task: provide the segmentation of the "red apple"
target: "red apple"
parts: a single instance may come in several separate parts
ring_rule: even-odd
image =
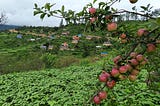
[[[109,23],[108,23],[107,27],[108,31],[115,31],[117,28],[117,24],[113,22]]]
[[[108,72],[104,71],[102,71],[102,75],[103,73],[105,77],[106,76],[108,79],[110,76],[110,74]]]
[[[112,15],[109,15],[105,16],[106,20],[111,20],[113,18]]]
[[[148,35],[149,33],[149,31],[147,30],[144,31],[144,36]]]
[[[99,96],[94,96],[93,101],[95,104],[100,104],[101,101]]]
[[[128,77],[130,81],[135,81],[137,77],[136,75],[129,75],[129,77]]]
[[[99,75],[99,81],[102,82],[106,82],[110,76],[110,74],[104,71]]]
[[[107,81],[107,77],[105,75],[101,74],[100,76],[99,74],[99,81],[102,82],[106,82]]]
[[[137,31],[137,35],[140,37],[144,35],[147,35],[148,33],[149,32],[145,29],[140,29]]]
[[[106,91],[102,91],[98,93],[98,95],[101,100],[106,99],[107,95]]]
[[[95,17],[92,18],[90,18],[90,22],[93,23],[98,19]]]
[[[107,81],[106,86],[107,84],[108,88],[112,89],[115,85],[117,83],[113,80],[109,81]]]
[[[121,58],[121,56],[119,55],[113,59],[113,60],[116,65]]]
[[[124,75],[120,74],[119,77],[120,80],[125,80],[127,77]]]
[[[141,62],[142,60],[143,62],[144,58],[142,54],[138,54],[136,57],[137,61]]]
[[[118,77],[119,75],[120,74],[118,69],[114,68],[111,70],[111,75],[114,77]]]
[[[131,4],[132,3],[133,4],[137,2],[139,0],[129,0]]]
[[[128,61],[132,64],[130,65],[136,66],[140,63],[135,59],[131,59],[131,60]]]
[[[150,43],[151,44],[147,44],[147,52],[154,52],[156,50],[156,46],[155,45]]]
[[[131,52],[130,55],[130,57],[135,58],[136,58],[137,54],[136,52]]]
[[[121,43],[127,43],[127,39],[121,39]]]
[[[125,66],[121,66],[119,69],[119,72],[122,73],[126,73],[128,70],[129,69]]]
[[[138,75],[139,74],[139,70],[135,69],[134,68],[131,72],[131,75]]]
[[[124,65],[126,66],[128,71],[131,71],[132,70],[132,66],[129,64]]]
[[[96,9],[94,8],[89,8],[89,13],[92,14],[96,13]]]
[[[144,65],[148,62],[148,61],[145,57],[144,60],[139,64]]]
[[[120,36],[120,38],[125,39],[126,38],[126,34],[122,33]]]

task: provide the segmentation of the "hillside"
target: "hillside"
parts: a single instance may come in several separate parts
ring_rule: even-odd
[[[0,31],[3,30],[15,29],[20,27],[22,26],[12,25],[0,25]]]
[[[17,29],[21,35],[18,35],[17,32],[2,32],[0,35],[0,45],[1,45],[0,49],[1,49],[0,53],[1,55],[0,60],[1,74],[9,73],[17,71],[18,72],[34,70],[41,70],[47,68],[60,68],[67,67],[73,64],[81,65],[82,64],[86,64],[92,62],[94,62],[99,59],[102,58],[100,55],[101,52],[108,52],[108,54],[111,50],[111,47],[109,47],[103,46],[103,43],[108,40],[104,38],[97,38],[99,37],[101,33],[100,31],[93,35],[93,33],[81,33],[84,26],[83,25],[75,26],[73,30],[72,26],[67,26],[56,31],[52,28],[49,29],[45,28],[31,28],[29,27]],[[77,34],[81,35],[79,42],[73,42],[73,36],[79,35]],[[49,44],[49,49],[42,48],[47,44]],[[62,46],[66,41],[68,45],[68,47],[64,47]],[[97,45],[101,46],[100,50],[96,50],[96,46],[99,46]],[[86,38],[89,36],[91,37],[93,36],[92,40]],[[66,32],[69,32],[69,34],[65,35]],[[44,33],[49,32],[49,34]],[[45,35],[46,36],[41,36],[41,35]]]
[[[120,22],[118,32],[109,32],[106,30],[102,30],[90,31],[90,29],[84,32],[84,25],[71,25],[59,28],[27,27],[22,27],[13,32],[5,31],[0,33],[0,78],[0,106],[96,106],[91,102],[88,101],[92,99],[93,94],[105,85],[98,80],[100,73],[105,70],[105,71],[110,72],[113,66],[116,67],[113,61],[114,57],[120,54],[123,56],[127,55],[128,51],[134,47],[135,39],[133,43],[129,39],[124,43],[120,40],[120,36],[125,29],[126,31],[127,37],[133,38],[137,36],[135,32],[140,28],[144,27],[150,30],[157,25],[151,24],[152,20],[149,21],[134,21]],[[159,106],[160,102],[160,97],[159,74],[153,72],[155,71],[159,65],[160,46],[157,44],[155,52],[148,55],[147,53],[143,55],[149,59],[148,64],[142,66],[137,75],[137,80],[133,82],[128,79],[128,77],[124,80],[116,79],[116,85],[112,90],[105,86],[104,90],[108,91],[107,99],[102,101],[101,106]],[[155,75],[149,80],[150,75]],[[123,74],[127,76],[129,72]],[[141,26],[137,26],[140,22]],[[79,41],[72,42],[77,39]],[[139,66],[135,67],[139,69]]]

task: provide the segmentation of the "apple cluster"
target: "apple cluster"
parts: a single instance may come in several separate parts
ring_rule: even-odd
[[[122,33],[120,36],[121,43],[126,43],[127,41],[127,37],[125,33]]]
[[[101,91],[95,96],[94,96],[93,100],[95,104],[100,104],[102,100],[106,99],[107,97],[107,92],[105,91]]]
[[[140,66],[145,65],[147,63],[147,59],[141,54],[135,52],[131,52],[129,57],[128,58],[125,62],[122,62],[122,57],[120,55],[116,56],[113,60],[114,64],[114,67],[110,70],[112,71],[106,72],[104,69],[102,72],[99,76],[98,78],[100,82],[101,82],[105,83],[106,87],[109,87],[107,88],[111,89],[115,86],[117,81],[124,80],[128,78],[131,81],[135,81],[140,71]],[[105,91],[100,91],[95,97],[94,95],[93,102],[96,104],[100,104],[100,103],[103,99],[107,98],[107,92]]]
[[[145,29],[139,29],[137,32],[137,36],[140,37],[147,36],[149,33],[149,31]],[[149,52],[154,52],[156,49],[156,47],[154,43],[149,43],[145,46],[147,47],[146,51]]]
[[[119,79],[119,80],[123,80],[128,78],[131,81],[135,81],[140,71],[140,66],[145,65],[147,63],[147,59],[141,54],[139,54],[135,52],[131,52],[130,55],[126,61],[125,59],[125,62],[120,61],[122,60],[122,57],[120,56],[115,57],[113,60],[115,64],[114,68],[112,68],[111,73],[112,76]]]
[[[98,77],[99,81],[105,83],[105,86],[110,89],[111,89],[115,86],[117,81],[128,79],[131,81],[135,81],[136,80],[138,75],[140,71],[140,67],[146,64],[148,60],[145,58],[143,54],[139,53],[132,51],[134,52],[130,52],[128,56],[125,58],[124,58],[120,55],[119,55],[114,58],[113,59],[114,65],[111,70],[107,72],[104,69],[102,72]],[[95,104],[100,104],[101,101],[107,97],[107,92],[103,91],[101,91],[95,96],[94,96],[93,100]],[[156,47],[154,43],[146,43],[146,52],[151,53],[149,52],[154,52],[156,49]],[[139,29],[137,32],[137,36],[139,37],[146,36],[149,34],[149,31],[145,29]],[[108,23],[107,27],[108,31],[113,31],[117,29],[117,24],[113,22],[109,23]],[[120,36],[121,39],[127,39],[125,33],[122,33]]]
[[[97,8],[92,7],[90,9],[89,7],[89,12],[91,16],[90,19],[90,23],[95,23],[98,19],[96,15],[97,10],[95,9]],[[106,14],[105,19],[110,22],[112,19],[113,18],[112,15],[107,15]],[[114,22],[114,24],[111,24],[112,22],[110,24],[112,28],[114,27],[113,31],[114,29],[115,31],[117,26]],[[109,31],[110,31],[110,30],[109,29]],[[112,30],[111,29],[111,31],[112,31]]]
[[[96,13],[96,8],[92,8],[94,7],[90,8],[89,7],[89,12],[92,16],[90,19],[90,23],[94,23],[97,19],[98,18],[93,15]]]

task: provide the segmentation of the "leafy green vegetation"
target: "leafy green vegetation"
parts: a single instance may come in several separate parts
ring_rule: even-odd
[[[34,15],[40,15],[41,20],[45,18],[45,16],[62,18],[61,19],[60,27],[26,27],[26,26],[6,31],[0,32],[0,106],[94,106],[99,104],[102,106],[160,106],[160,75],[159,64],[160,46],[157,44],[160,44],[160,33],[159,18],[155,19],[156,13],[150,11],[152,8],[149,3],[147,6],[139,6],[143,10],[138,13],[135,5],[132,9],[132,12],[122,9],[119,11],[112,8],[113,4],[122,0],[111,0],[107,2],[98,2],[98,8],[94,8],[94,3],[98,0],[94,0],[93,3],[88,4],[78,13],[72,10],[66,11],[64,5],[58,10],[52,10],[52,8],[55,4],[46,3],[44,6],[40,7],[35,2]],[[132,3],[135,3],[139,0],[128,0]],[[66,26],[63,25],[63,20],[66,20]]]
[[[111,33],[106,31],[102,31],[98,30],[94,32],[89,31],[83,32],[84,25],[69,25],[58,29],[53,31],[49,28],[46,28],[46,30],[42,30],[43,28],[36,28],[25,27],[17,30],[23,35],[22,39],[17,38],[17,33],[12,33],[5,31],[0,33],[0,70],[0,74],[5,74],[0,76],[0,105],[5,106],[65,106],[63,105],[72,106],[76,105],[79,106],[86,105],[93,106],[95,105],[88,101],[93,94],[96,90],[104,85],[97,80],[98,76],[102,71],[102,69],[106,69],[108,72],[112,67],[110,66],[114,64],[112,60],[115,56],[120,54],[125,55],[127,50],[133,45],[128,43],[124,44],[120,42],[119,37],[120,34],[127,29],[127,36],[136,36],[132,31],[137,31],[138,28],[144,27],[149,30],[156,25],[151,20],[147,22],[136,21],[132,21],[120,22],[119,25],[118,33],[115,32]],[[106,100],[102,101],[102,106],[159,106],[160,95],[159,90],[160,87],[158,77],[160,75],[152,72],[157,69],[156,66],[159,67],[159,51],[160,49],[158,45],[155,53],[151,53],[151,57],[148,56],[150,63],[141,69],[140,74],[135,82],[131,82],[128,80],[118,82],[114,88],[110,91]],[[49,39],[47,36],[45,37],[36,36],[28,33],[32,29],[32,33],[41,34],[45,33],[47,35],[54,34],[55,39]],[[78,34],[82,34],[80,40],[77,45],[71,43],[73,38],[72,37]],[[45,50],[40,48],[40,46],[48,42],[53,46],[53,50]],[[75,50],[67,50],[61,51],[60,48],[61,44],[65,42],[69,43],[69,48]],[[105,41],[109,41],[112,45],[111,47],[102,46]],[[89,35],[91,36],[102,37],[98,39],[96,38],[89,40],[85,38]],[[67,31],[71,33],[66,36],[62,36],[61,34]],[[101,56],[101,52],[107,52],[107,55],[105,57]],[[148,79],[149,75],[154,75],[153,79]],[[39,40],[33,41],[29,40],[32,38],[33,39],[41,38]],[[137,28],[137,23],[142,23],[142,25]],[[101,48],[96,48],[96,46],[101,46]]]
[[[62,106],[67,105],[71,106],[74,105],[81,106],[85,104],[85,101],[88,101],[88,99],[93,93],[100,85],[98,83],[97,76],[101,71],[101,66],[99,65],[93,65],[95,66],[90,66],[86,67],[84,66],[78,67],[80,66],[74,66],[64,69],[55,69],[45,70],[37,72],[38,71],[29,72],[17,73],[2,75],[0,77],[0,105],[3,106],[14,106],[19,105],[24,106],[28,105],[29,106]],[[159,103],[160,96],[159,92],[156,92],[151,90],[150,91],[145,82],[147,76],[146,70],[142,70],[137,81],[133,83],[133,82],[128,81],[128,80],[117,83],[117,85],[111,93],[113,93],[104,101],[103,101],[102,105],[107,106],[138,106],[144,106],[142,105],[149,106],[158,106],[160,102]],[[94,105],[92,104],[88,104],[89,106]]]

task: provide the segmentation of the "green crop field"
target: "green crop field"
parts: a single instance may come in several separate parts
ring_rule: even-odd
[[[29,72],[17,73],[2,75],[0,77],[0,105],[3,106],[59,106],[83,106],[87,102],[89,97],[94,93],[96,89],[103,85],[98,85],[97,75],[101,72],[101,68],[99,64],[94,66],[90,66],[86,67],[73,66],[65,69],[55,69],[45,70],[37,72],[38,71]],[[159,93],[148,89],[148,88],[145,82],[146,76],[146,70],[142,70],[137,81],[133,82],[128,81],[128,80],[117,83],[116,87],[114,88],[112,96],[110,96],[101,104],[104,106],[155,106],[159,106],[160,102],[160,97]],[[93,104],[89,104],[87,105],[91,105]]]

